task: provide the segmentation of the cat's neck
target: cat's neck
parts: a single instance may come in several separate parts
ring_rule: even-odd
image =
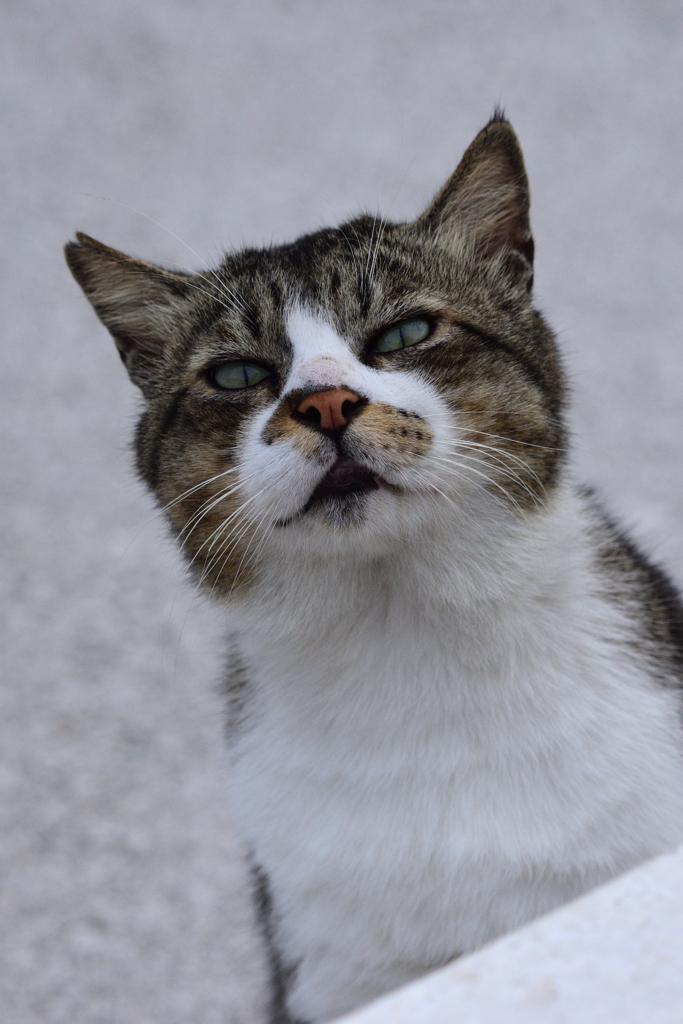
[[[267,721],[275,724],[267,742],[274,747],[323,745],[328,763],[345,764],[350,750],[376,751],[381,746],[392,765],[398,736],[402,751],[409,736],[419,749],[440,742],[450,757],[454,742],[477,758],[492,748],[497,758],[504,749],[514,758],[518,749],[546,749],[571,722],[592,721],[598,705],[621,707],[632,698],[642,700],[642,668],[609,640],[627,629],[623,611],[605,596],[605,588],[597,573],[589,507],[573,489],[565,486],[534,520],[520,521],[507,533],[483,531],[478,549],[467,549],[462,537],[426,551],[415,545],[395,560],[341,567],[333,560],[311,576],[311,566],[298,566],[298,577],[263,579],[260,602],[241,609],[237,618],[241,647]]]
[[[235,609],[235,622],[241,633],[251,635],[258,645],[302,658],[306,651],[370,644],[390,647],[409,633],[412,645],[456,649],[465,663],[482,656],[492,657],[496,651],[507,661],[509,649],[522,643],[551,646],[558,628],[587,615],[586,594],[593,590],[594,556],[590,544],[586,511],[580,498],[569,485],[562,485],[543,510],[525,518],[464,524],[456,519],[431,535],[415,538],[392,555],[372,560],[311,557],[267,566],[252,595]]]

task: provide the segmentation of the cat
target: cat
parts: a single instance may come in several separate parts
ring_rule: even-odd
[[[146,401],[136,434],[137,468],[163,507],[200,584],[227,607],[232,631],[228,684],[231,807],[251,855],[256,896],[272,965],[271,1021],[321,1024],[470,951],[683,840],[683,610],[673,585],[602,512],[591,492],[574,485],[567,467],[566,384],[553,333],[532,303],[533,257],[527,176],[518,139],[498,110],[426,211],[410,224],[364,216],[285,245],[228,254],[217,270],[181,274],[127,256],[81,234],[66,246],[67,261]]]

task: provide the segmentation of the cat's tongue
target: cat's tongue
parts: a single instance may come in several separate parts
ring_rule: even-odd
[[[343,456],[337,460],[317,487],[313,496],[313,500],[332,495],[341,495],[363,490],[373,490],[379,488],[375,476],[370,469],[351,459]]]

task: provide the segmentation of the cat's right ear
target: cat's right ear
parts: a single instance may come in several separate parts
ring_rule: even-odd
[[[189,312],[188,300],[192,291],[191,277],[171,272],[128,256],[79,232],[76,240],[65,245],[65,257],[71,271],[102,322],[114,338],[120,355],[134,383],[144,391],[153,386],[158,370],[158,360],[169,341],[180,334]]]

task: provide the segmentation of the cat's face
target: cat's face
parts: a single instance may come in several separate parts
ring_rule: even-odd
[[[266,558],[378,557],[443,528],[466,530],[474,518],[534,515],[554,486],[563,442],[561,419],[562,381],[552,335],[529,301],[533,246],[528,226],[528,195],[521,154],[509,124],[495,120],[478,136],[449,183],[418,222],[397,226],[366,217],[279,248],[229,255],[218,270],[186,277],[130,259],[83,236],[66,248],[70,266],[115,340],[133,378],[148,399],[137,437],[138,468],[158,496],[203,582],[221,594],[246,587]]]

